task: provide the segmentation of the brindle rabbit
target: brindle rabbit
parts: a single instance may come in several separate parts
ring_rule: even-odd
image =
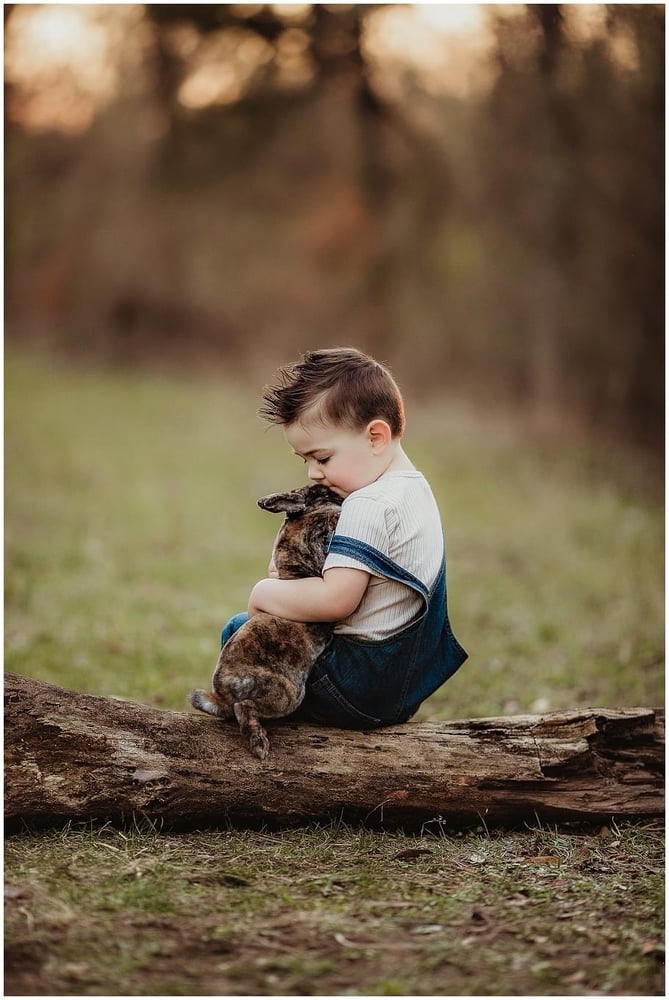
[[[254,616],[233,634],[221,650],[213,675],[211,693],[196,689],[189,694],[192,707],[226,719],[236,718],[253,754],[262,760],[268,756],[270,743],[259,719],[287,716],[296,710],[304,698],[306,679],[316,660],[325,647],[332,631],[332,623],[300,623],[263,613]],[[260,508],[273,512],[286,512],[286,517],[274,544],[273,561],[280,578],[292,579],[321,575],[329,540],[338,520],[342,499],[326,487],[315,484],[286,493],[269,495],[258,500]]]

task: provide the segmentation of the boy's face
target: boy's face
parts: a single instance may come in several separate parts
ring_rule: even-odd
[[[308,475],[312,481],[327,486],[343,498],[353,492],[375,481],[384,470],[383,460],[376,440],[369,427],[361,431],[315,421],[284,425],[284,436],[296,455],[307,463]]]

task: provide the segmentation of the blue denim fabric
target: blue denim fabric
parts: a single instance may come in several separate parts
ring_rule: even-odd
[[[225,625],[221,633],[221,647],[225,645],[229,638],[243,625],[248,621],[249,617],[248,613],[242,612],[233,616]]]
[[[423,611],[416,620],[395,636],[381,641],[367,641],[336,633],[311,672],[301,712],[315,721],[340,727],[359,729],[402,723],[414,715],[421,703],[459,669],[468,656],[452,632],[447,612],[445,563],[431,592],[402,568],[388,562],[384,557],[383,575],[407,583],[425,599]],[[375,569],[372,554],[367,552],[366,564]]]
[[[405,722],[417,711],[421,703],[457,671],[467,658],[467,654],[453,634],[448,617],[446,591],[446,570],[444,562],[433,589],[429,592],[420,581],[375,550],[352,539],[340,539],[336,535],[331,551],[343,549],[387,577],[405,583],[421,595],[425,604],[417,619],[394,637],[378,641],[369,641],[335,633],[316,663],[309,677],[304,701],[293,717],[342,728],[365,729]],[[223,642],[249,618],[243,613],[233,617],[222,631]]]

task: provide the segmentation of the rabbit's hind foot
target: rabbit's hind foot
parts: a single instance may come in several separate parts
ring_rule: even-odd
[[[247,741],[252,754],[261,760],[265,760],[269,755],[270,745],[267,735],[259,720],[256,707],[253,701],[247,700],[246,701],[236,702],[234,706],[234,711],[242,734]]]

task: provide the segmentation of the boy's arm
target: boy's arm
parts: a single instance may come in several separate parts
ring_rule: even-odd
[[[325,571],[324,576],[293,580],[270,578],[259,581],[251,592],[248,609],[250,616],[264,612],[291,620],[304,622],[339,621],[347,617],[357,608],[368,585],[370,574],[362,570],[344,567],[336,567]]]

